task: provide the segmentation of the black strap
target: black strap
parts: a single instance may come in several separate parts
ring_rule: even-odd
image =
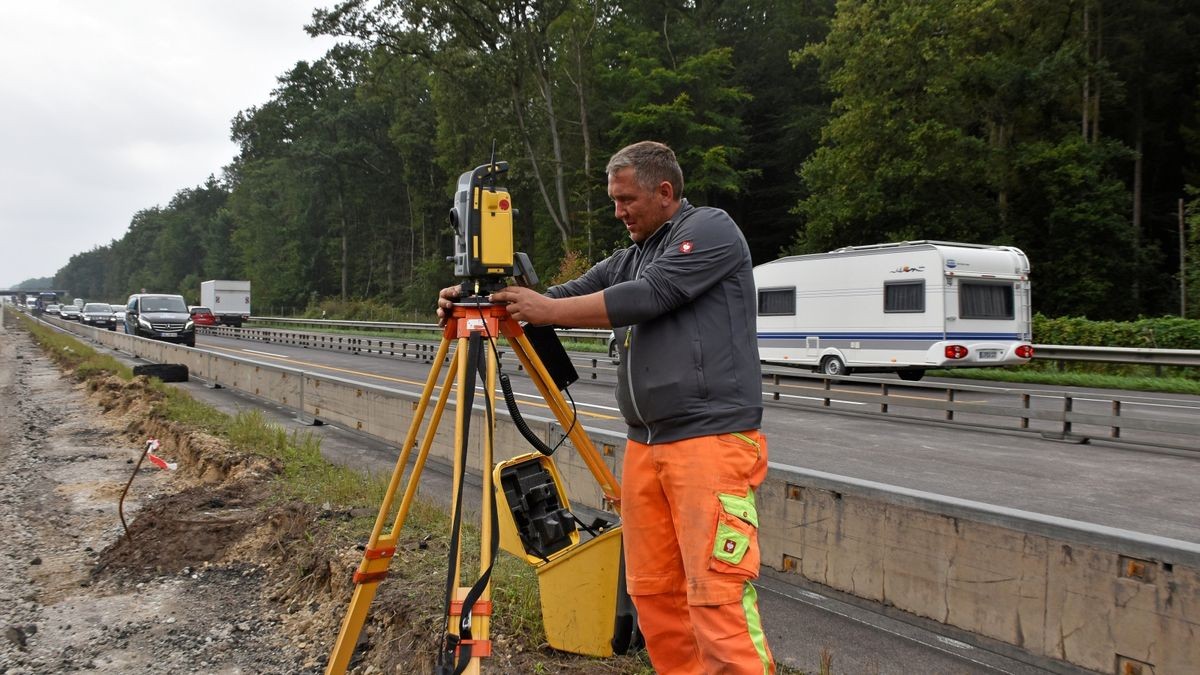
[[[486,383],[485,352],[482,348],[482,334],[475,332],[468,338],[467,371],[465,379],[464,409],[458,412],[462,417],[462,440],[459,450],[459,474],[449,549],[449,558],[445,594],[445,620],[448,626],[454,592],[455,565],[458,560],[463,496],[469,441],[470,420],[473,407],[475,384],[477,376]],[[499,533],[497,508],[494,494],[486,496],[491,513],[491,543],[488,566],[468,592],[462,603],[458,634],[447,631],[443,639],[437,666],[437,675],[461,675],[471,662],[471,644],[460,644],[472,638],[471,628],[474,605],[488,585],[498,550]],[[494,428],[494,412],[490,404],[485,406],[489,428]],[[455,655],[456,649],[460,652],[457,661]]]

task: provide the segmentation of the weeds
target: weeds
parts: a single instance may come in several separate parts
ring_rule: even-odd
[[[17,319],[52,359],[62,367],[73,370],[79,380],[110,375],[115,375],[126,381],[132,380],[133,376],[131,369],[110,356],[101,354],[70,336],[63,334],[34,321],[22,314],[16,314]]]

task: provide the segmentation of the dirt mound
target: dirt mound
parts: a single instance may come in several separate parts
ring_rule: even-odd
[[[269,494],[269,487],[262,483],[251,484],[247,481],[234,481],[219,487],[197,486],[187,488],[175,494],[164,495],[143,506],[129,525],[128,533],[101,553],[98,563],[99,570],[134,569],[164,574],[177,573],[185,568],[224,561],[226,552],[268,521],[261,504]]]

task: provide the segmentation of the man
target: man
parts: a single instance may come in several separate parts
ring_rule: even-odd
[[[766,476],[767,442],[761,432],[761,377],[756,338],[756,299],[749,248],[736,224],[723,210],[692,206],[682,198],[683,177],[674,153],[664,144],[645,141],[617,151],[608,164],[608,192],[634,244],[604,259],[578,279],[550,288],[544,296],[529,288],[511,287],[491,294],[492,302],[505,303],[511,316],[535,325],[616,328],[621,359],[616,394],[629,428],[622,475],[622,516],[628,590],[636,606],[652,663],[659,673],[774,673],[774,663],[764,636],[751,580],[759,575],[758,520],[753,491]],[[447,316],[459,287],[442,290],[438,315]]]

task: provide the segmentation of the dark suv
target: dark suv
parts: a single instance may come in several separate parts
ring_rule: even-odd
[[[124,322],[124,329],[127,334],[173,342],[181,343],[191,347],[195,347],[195,328],[183,296],[162,294],[134,294],[127,301]]]

